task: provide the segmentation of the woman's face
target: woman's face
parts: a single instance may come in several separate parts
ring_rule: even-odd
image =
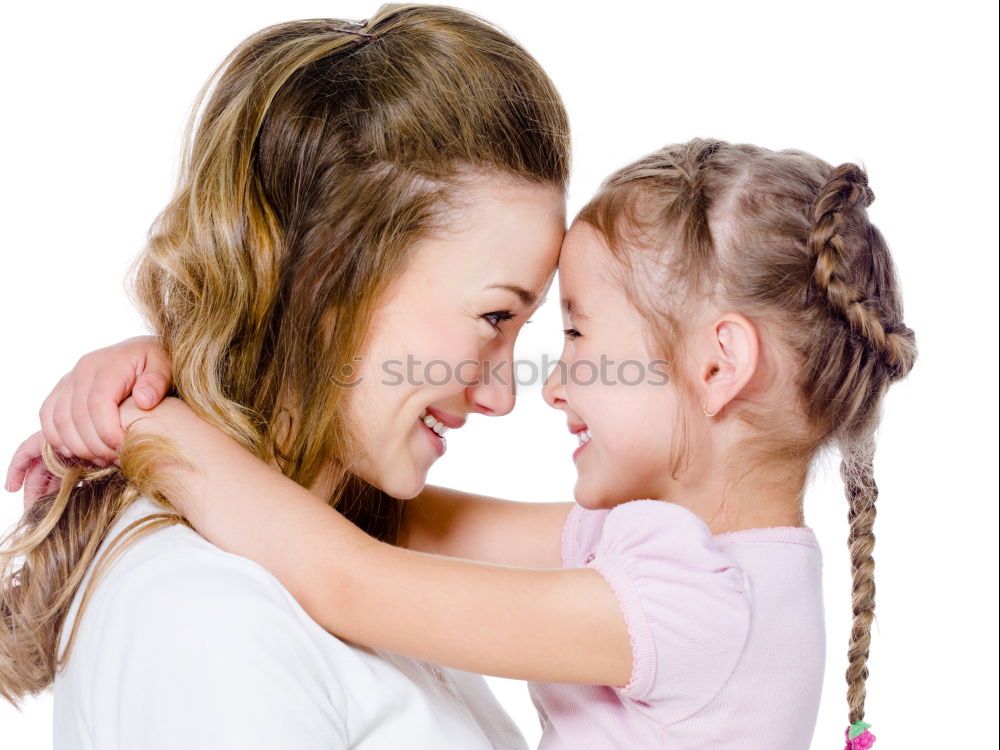
[[[353,386],[347,401],[347,419],[363,458],[353,469],[357,475],[395,497],[411,498],[423,489],[428,469],[446,450],[445,440],[437,433],[460,427],[471,412],[501,417],[514,407],[513,345],[519,331],[543,299],[553,275],[565,229],[565,202],[559,189],[484,177],[472,183],[463,195],[464,206],[450,214],[447,231],[418,242],[407,269],[386,294],[372,321],[361,360],[355,363]]]

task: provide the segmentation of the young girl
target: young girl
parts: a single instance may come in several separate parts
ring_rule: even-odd
[[[257,459],[173,398],[145,413],[128,400],[121,410],[130,435],[167,435],[187,458],[159,462],[159,485],[198,531],[220,547],[254,559],[275,574],[317,622],[344,639],[471,671],[528,679],[545,728],[541,747],[808,747],[818,706],[825,655],[819,547],[801,512],[810,466],[824,446],[838,446],[849,505],[854,617],[849,647],[847,748],[867,748],[874,739],[863,720],[870,624],[873,612],[874,433],[886,388],[909,373],[916,355],[914,333],[902,323],[902,306],[891,255],[864,211],[874,198],[862,169],[849,163],[835,168],[808,154],[697,140],[661,150],[613,175],[579,216],[566,238],[559,264],[566,342],[561,362],[545,386],[545,401],[566,413],[569,430],[578,437],[576,503],[561,530],[562,569],[536,569],[512,532],[505,566],[458,560],[394,547],[366,536],[308,491]],[[646,364],[642,381],[610,368],[598,379],[576,376],[598,362]],[[443,425],[428,417],[428,440],[438,440]],[[665,359],[669,382],[650,374]],[[45,436],[55,447],[64,443],[51,427]]]

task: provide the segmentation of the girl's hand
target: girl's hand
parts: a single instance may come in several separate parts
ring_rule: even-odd
[[[8,492],[15,492],[24,485],[24,509],[28,510],[40,497],[58,492],[61,480],[48,471],[41,456],[44,438],[41,432],[37,432],[24,441],[18,448],[11,461],[6,477],[5,488]]]
[[[27,438],[17,449],[9,465],[5,482],[5,489],[9,492],[16,492],[24,487],[24,510],[30,509],[38,499],[46,495],[57,493],[62,481],[48,470],[41,456],[45,439],[43,432],[39,431]],[[144,417],[183,414],[189,415],[189,419],[193,417],[193,412],[177,399],[169,399],[158,408],[146,410],[139,407],[134,396],[124,400],[115,412],[123,433],[134,422]],[[162,417],[157,423],[163,423]],[[172,420],[177,423],[177,416]]]
[[[151,409],[163,399],[172,384],[170,364],[156,337],[139,336],[84,355],[70,373],[62,378],[44,402],[39,414],[44,438],[64,456],[80,458],[104,467],[115,460],[124,438],[118,411],[118,405],[133,393],[135,402],[141,409]]]

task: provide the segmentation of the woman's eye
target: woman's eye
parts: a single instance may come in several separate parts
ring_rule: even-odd
[[[482,316],[494,328],[498,328],[502,322],[518,317],[507,309],[503,311],[496,311],[488,313]]]
[[[564,335],[569,339],[573,340],[578,338],[582,335],[579,331],[574,328],[568,328],[564,330]]]

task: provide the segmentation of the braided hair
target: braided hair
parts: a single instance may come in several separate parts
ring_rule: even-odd
[[[631,300],[651,325],[660,353],[670,362],[674,381],[684,387],[681,341],[694,310],[709,300],[740,312],[760,326],[762,345],[770,345],[791,372],[792,394],[786,413],[747,402],[733,403],[732,411],[757,431],[746,444],[757,461],[797,459],[806,468],[826,445],[838,448],[848,510],[853,619],[848,648],[847,695],[850,730],[863,720],[871,624],[874,613],[874,525],[877,490],[873,469],[876,430],[886,389],[909,373],[918,354],[913,331],[903,323],[901,296],[890,251],[866,213],[874,198],[864,170],[853,163],[834,167],[810,154],[700,139],[663,148],[612,175],[578,217],[600,231],[624,269]],[[687,462],[677,457],[675,468]]]
[[[833,315],[838,316],[854,337],[857,347],[852,363],[861,370],[863,361],[869,362],[870,373],[856,379],[859,385],[867,380],[873,386],[895,382],[910,371],[916,352],[913,331],[880,309],[877,289],[870,279],[860,279],[852,271],[852,263],[859,253],[871,252],[889,255],[879,231],[867,223],[864,211],[875,200],[865,172],[856,165],[848,163],[835,168],[817,197],[814,208],[814,228],[809,240],[810,253],[815,257],[814,284],[823,293]],[[875,539],[873,531],[878,493],[873,471],[875,418],[858,409],[858,413],[844,428],[839,438],[842,458],[840,469],[848,501],[849,547],[852,576],[852,622],[848,649],[847,692],[849,723],[853,725],[864,719],[868,660],[875,603],[874,561],[873,554]],[[851,244],[845,232],[845,223],[851,221],[862,226],[867,242]]]

